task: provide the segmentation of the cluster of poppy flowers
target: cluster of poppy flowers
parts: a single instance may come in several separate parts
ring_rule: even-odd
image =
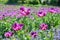
[[[22,30],[22,29],[24,25],[25,24],[14,23],[12,27],[13,30],[16,31]],[[40,26],[40,29],[43,30],[47,30],[48,29],[48,25],[44,23],[43,22]],[[9,31],[7,32],[5,32],[4,36],[9,38],[10,37],[13,35],[13,32]],[[31,32],[31,36],[35,38],[37,36],[37,32],[33,31],[35,32]]]
[[[20,13],[20,15],[25,16],[29,15],[31,11],[31,10],[25,7],[21,7],[19,11]],[[12,26],[12,29],[15,31],[22,30],[24,25],[25,24],[20,23],[22,24],[16,23],[15,22]],[[43,30],[47,30],[48,29],[48,25],[44,23],[40,24],[40,29]],[[37,14],[38,17],[41,17],[46,16],[47,12],[41,11],[40,10]],[[13,32],[9,31],[7,32],[5,32],[4,36],[7,37],[11,37],[13,34]],[[48,11],[52,13],[56,13],[58,11],[53,8],[50,8]],[[37,35],[37,32],[33,31],[35,32],[31,32],[31,37],[35,37],[33,38],[37,37],[38,33]]]
[[[30,14],[30,9],[24,8],[26,7],[21,7],[20,9],[20,13],[22,16],[26,16]],[[24,24],[15,23],[12,25],[12,29],[15,31],[22,30],[22,29],[24,25]],[[4,36],[7,37],[11,37],[13,34],[13,32],[9,31],[7,32],[5,32]]]
[[[15,31],[22,30],[22,29],[24,25],[24,24],[15,23],[12,25],[12,29]],[[13,34],[14,33],[10,31],[8,32],[7,32],[3,35],[6,37],[11,37]]]

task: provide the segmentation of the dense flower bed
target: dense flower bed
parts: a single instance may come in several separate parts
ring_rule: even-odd
[[[4,12],[0,11],[0,36],[2,36],[2,38],[8,38],[12,40],[15,38],[16,39],[17,38],[19,40],[35,40],[33,39],[40,40],[53,40],[54,39],[56,35],[54,34],[57,34],[53,32],[57,31],[54,29],[57,29],[60,24],[60,8],[53,8],[55,7],[47,8],[39,8],[39,11],[37,8],[34,12],[33,9],[27,7],[21,6],[23,7],[19,7],[21,8],[16,11],[9,12],[9,11]]]

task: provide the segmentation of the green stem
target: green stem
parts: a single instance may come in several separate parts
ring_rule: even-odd
[[[37,0],[38,4],[40,4],[40,2],[41,1]]]

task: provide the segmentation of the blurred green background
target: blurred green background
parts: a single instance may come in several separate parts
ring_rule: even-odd
[[[58,5],[59,7],[60,3],[60,0],[0,0],[0,4],[18,4],[16,5],[25,4],[31,4],[36,5],[38,4],[47,5],[45,4],[50,5]]]

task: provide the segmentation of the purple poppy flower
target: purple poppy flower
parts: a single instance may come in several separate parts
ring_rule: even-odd
[[[38,12],[38,16],[41,17],[46,16],[47,13],[42,11],[40,12]]]
[[[23,6],[19,8],[21,9],[20,10],[24,11],[25,9],[25,7]]]
[[[55,8],[51,8],[50,7],[49,12],[53,13],[57,13],[57,10]]]
[[[36,38],[38,36],[37,32],[31,32],[31,37]]]
[[[40,29],[43,30],[47,30],[48,26],[47,24],[43,23],[40,25]]]
[[[20,9],[20,13],[25,16],[29,15],[30,13],[30,9],[25,7],[21,7]]]
[[[16,31],[21,30],[22,30],[22,29],[24,25],[22,24],[14,23],[12,27],[12,29]]]
[[[7,32],[3,35],[8,38],[12,36],[14,34],[11,32]]]

